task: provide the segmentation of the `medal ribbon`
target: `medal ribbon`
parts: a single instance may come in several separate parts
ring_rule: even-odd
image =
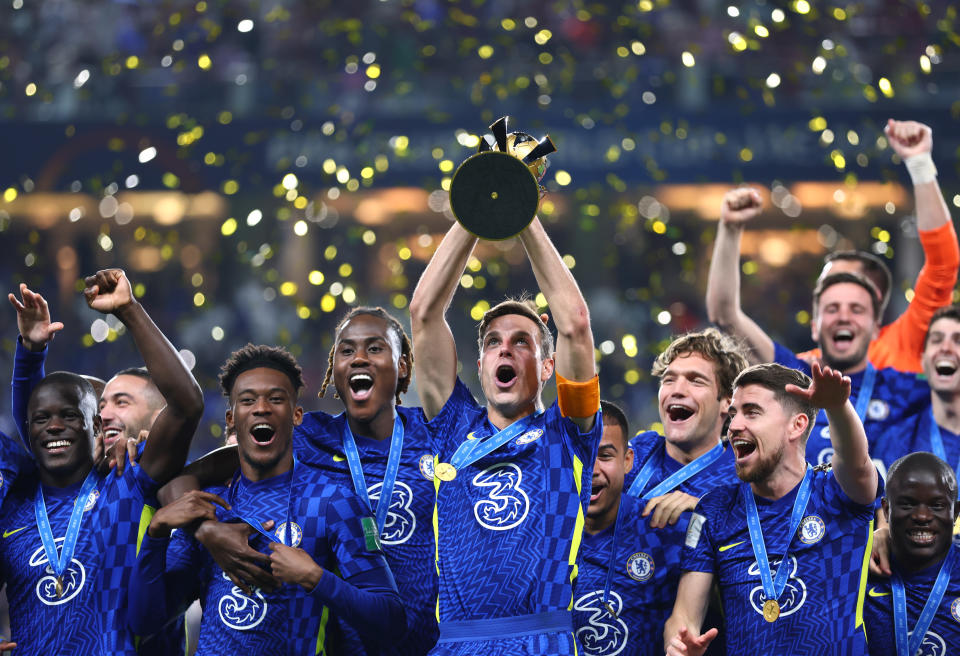
[[[374,513],[378,531],[382,534],[386,519],[391,503],[393,490],[398,473],[404,435],[404,426],[399,416],[395,413],[389,453],[379,499]],[[374,512],[368,493],[358,449],[347,419],[344,416],[343,446],[355,490],[370,510]]]
[[[685,465],[662,481],[641,497],[642,491],[653,475],[656,468],[658,458],[662,460],[662,453],[665,453],[665,442],[658,447],[647,461],[626,493],[647,500],[673,490],[690,478],[704,470],[722,456],[724,449],[722,441],[718,440],[717,445],[707,452]]]
[[[292,546],[293,536],[291,517],[293,517],[292,507],[293,493],[297,463],[295,456],[288,489],[287,510],[283,539],[279,538],[276,534],[272,534],[263,529],[261,522],[240,512],[236,503],[236,490],[241,474],[239,469],[235,473],[229,489],[227,502],[240,519],[252,527],[271,542],[279,542],[287,546]],[[274,531],[279,527],[275,526]]]
[[[459,445],[451,458],[450,462],[458,471],[472,464],[508,442],[526,430],[533,419],[539,416],[542,411],[538,411],[532,415],[529,415],[511,424],[493,435],[483,438],[472,440],[468,439]]]
[[[932,452],[942,460],[947,461],[947,456],[946,451],[944,446],[940,429],[936,422],[933,412],[932,405],[925,420],[928,421],[928,433]],[[960,463],[959,461],[955,471],[960,471]]]
[[[57,548],[47,513],[41,484],[38,486],[35,498],[35,516],[41,540],[48,562],[56,577],[60,579],[72,559],[74,554],[82,520],[89,496],[96,486],[98,479],[95,469],[91,469],[83,482],[71,513],[65,537],[58,557]]]
[[[907,611],[904,583],[898,572],[894,570],[891,580],[894,613],[895,635],[898,656],[908,656],[916,654],[938,609],[950,581],[951,571],[955,562],[957,550],[951,546],[944,560],[934,584],[917,621],[912,634],[908,634]]]
[[[602,600],[603,605],[615,618],[616,616],[609,602],[609,595],[611,586],[612,576],[615,565],[618,544],[619,532],[621,521],[621,514],[622,502],[618,508],[618,510],[615,522],[611,552],[605,582]]]
[[[771,572],[753,491],[749,483],[742,483],[742,489],[745,499],[747,525],[755,557],[757,562],[764,593],[767,599],[776,600],[784,590],[790,567],[787,562],[791,543],[805,511],[810,496],[813,471],[809,464],[793,505],[787,542],[782,558],[774,579]]]
[[[858,391],[855,406],[855,410],[862,423],[866,423],[866,415],[876,382],[877,370],[872,364],[868,362],[861,384]],[[821,409],[815,418],[814,423],[809,434],[811,437],[818,423],[822,423],[825,418],[825,412]]]

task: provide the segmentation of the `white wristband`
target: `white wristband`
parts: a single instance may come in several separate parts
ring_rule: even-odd
[[[937,169],[929,152],[910,156],[904,160],[913,184],[916,185],[936,181],[937,175]]]

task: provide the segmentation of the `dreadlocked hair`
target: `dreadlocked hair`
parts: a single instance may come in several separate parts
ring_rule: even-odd
[[[403,327],[395,317],[381,307],[377,306],[359,306],[349,311],[339,322],[335,330],[335,337],[328,356],[328,364],[322,384],[319,391],[319,397],[323,397],[332,379],[334,356],[342,329],[352,319],[360,315],[370,315],[384,320],[389,330],[397,337],[401,347],[400,362],[406,361],[407,367],[407,374],[398,380],[395,400],[397,405],[402,404],[401,396],[407,391],[413,376],[414,361],[411,343]]]

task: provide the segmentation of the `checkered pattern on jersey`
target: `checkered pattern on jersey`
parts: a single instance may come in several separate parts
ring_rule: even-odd
[[[909,453],[909,437],[915,433],[918,423],[928,410],[930,403],[930,391],[927,381],[916,374],[900,372],[890,368],[877,370],[876,379],[864,426],[868,441],[870,454],[881,473],[885,478],[887,468],[898,458]],[[828,424],[825,414],[822,410],[818,416],[816,425],[808,439],[806,453],[807,460],[815,465],[827,462],[833,453]],[[775,362],[810,374],[810,367],[782,345],[775,344]],[[852,385],[850,402],[855,405],[864,374],[860,372],[850,376]]]
[[[613,602],[618,618],[614,620],[601,604],[613,539],[614,525],[595,535],[583,534],[582,560],[576,586],[574,617],[578,638],[587,656],[606,656],[610,654],[662,656],[663,652],[663,624],[672,611],[680,572],[680,558],[691,512],[684,512],[676,524],[659,529],[650,528],[650,518],[640,516],[647,501],[624,494],[621,500],[621,523],[617,557],[611,587],[616,596]],[[649,430],[635,437],[630,444],[635,453],[635,461],[628,479],[631,483],[639,470],[653,457],[657,466],[644,491],[653,487],[682,466],[659,448],[665,438]],[[730,447],[723,456],[678,487],[680,491],[699,497],[719,485],[737,481]],[[722,642],[714,641],[708,653],[723,653]]]
[[[580,653],[576,648],[572,634],[545,633],[515,638],[461,642],[438,643],[434,649],[430,651],[431,656],[571,656]]]
[[[4,503],[0,524],[5,536],[0,542],[0,560],[10,603],[12,637],[21,653],[45,655],[135,654],[133,637],[126,629],[126,591],[134,560],[141,519],[148,504],[154,506],[157,486],[138,465],[132,465],[120,477],[110,474],[101,478],[91,496],[93,505],[84,515],[75,554],[64,576],[64,595],[56,598],[55,583],[42,546],[34,515],[34,495],[38,482],[25,480],[16,486]],[[71,512],[80,487],[80,483],[65,489],[44,491],[47,512],[58,547],[62,544]]]
[[[860,608],[871,542],[874,504],[860,505],[849,499],[837,483],[832,471],[814,470],[809,501],[797,532],[788,536],[790,515],[799,485],[779,500],[755,499],[772,572],[776,572],[789,538],[789,553],[786,565],[791,571],[780,599],[781,615],[774,623],[767,623],[762,616],[763,590],[747,527],[744,502],[740,485],[718,487],[704,496],[695,512],[705,518],[699,533],[692,519],[682,558],[682,569],[713,573],[719,585],[728,629],[726,640],[729,654],[863,654],[866,650]],[[878,481],[878,497],[882,492],[882,481]]]
[[[168,585],[176,586],[175,596],[187,598],[199,577],[199,592],[204,609],[197,654],[204,656],[235,653],[246,653],[267,656],[314,654],[319,635],[327,636],[323,647],[336,653],[341,646],[333,641],[341,638],[338,630],[331,630],[328,613],[321,600],[296,586],[286,585],[273,592],[256,590],[249,596],[234,586],[205,550],[183,532],[177,531],[171,540],[167,553]],[[301,540],[298,546],[306,551],[329,573],[336,572],[344,578],[376,569],[387,575],[388,569],[381,553],[366,550],[361,519],[369,515],[354,492],[332,482],[312,467],[298,466],[293,474],[294,508],[290,521],[300,528]],[[240,515],[263,522],[273,520],[279,533],[281,524],[287,521],[288,494],[291,488],[291,472],[255,483],[241,476],[232,495],[222,487],[210,488],[211,492],[231,500],[232,510],[217,509],[220,521],[238,521]],[[258,533],[251,538],[252,547],[269,555],[269,541]]]
[[[592,469],[602,429],[599,419],[587,434],[581,434],[574,422],[562,417],[556,403],[530,422],[528,430],[492,453],[458,472],[454,481],[438,483],[437,509],[439,589],[439,612],[441,621],[517,616],[570,608],[572,600],[572,580],[576,570],[570,563],[575,560],[582,533],[582,518],[589,500]],[[431,440],[440,462],[448,462],[456,449],[469,436],[479,439],[497,432],[487,419],[486,409],[478,404],[460,380],[439,415],[428,424]]]
[[[436,641],[438,633],[435,611],[437,588],[432,521],[435,493],[433,479],[433,455],[430,451],[422,409],[397,406],[397,411],[405,427],[401,460],[390,508],[381,537],[385,557],[394,575],[398,590],[407,610],[408,635],[384,655],[395,656],[415,656],[425,654]],[[299,461],[323,472],[332,480],[352,490],[353,484],[342,446],[342,436],[346,419],[344,414],[332,416],[322,412],[305,413],[302,424],[294,429],[294,445]],[[391,441],[378,442],[355,435],[369,495],[375,507],[380,495]],[[359,654],[363,648],[359,636],[345,623],[342,628],[353,651]]]
[[[893,603],[889,578],[871,576],[868,581],[864,610],[864,620],[870,656],[897,656],[894,629]],[[918,652],[922,656],[946,656],[960,653],[960,569],[954,566],[949,584]],[[908,632],[912,632],[940,570],[941,562],[911,575],[903,575],[906,595]],[[955,543],[951,549],[960,549]]]

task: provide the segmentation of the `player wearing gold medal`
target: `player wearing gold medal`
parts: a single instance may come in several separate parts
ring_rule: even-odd
[[[744,370],[734,383],[729,435],[740,483],[716,488],[702,497],[688,528],[676,603],[664,631],[668,656],[699,656],[717,635],[716,627],[700,633],[712,582],[719,584],[726,623],[726,641],[728,654],[863,654],[866,650],[862,616],[862,601],[869,557],[875,499],[882,491],[882,481],[869,456],[863,427],[850,401],[850,379],[833,370],[813,365],[813,381],[798,371],[775,364],[763,364]],[[818,408],[825,409],[835,454],[831,466],[811,468],[804,457],[805,443]]]

